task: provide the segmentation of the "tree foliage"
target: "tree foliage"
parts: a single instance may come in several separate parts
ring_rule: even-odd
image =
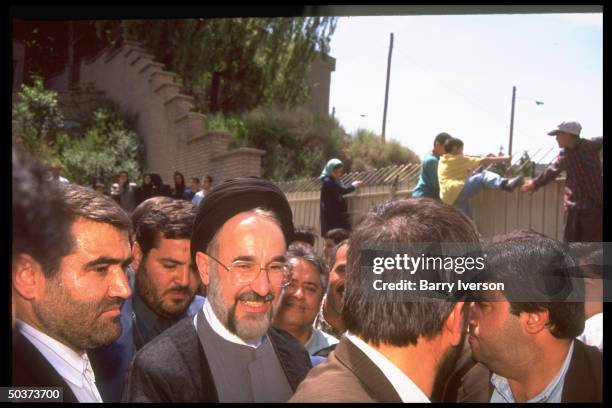
[[[316,52],[326,55],[329,51],[329,44],[338,19],[331,17],[299,17],[295,18],[250,18],[105,21],[97,23],[100,36],[117,45],[123,40],[138,40],[172,71],[178,74],[186,92],[196,97],[198,109],[204,112],[243,113],[263,105],[278,104],[290,107],[298,106],[305,100],[307,93],[308,70]]]
[[[66,132],[64,114],[59,105],[57,93],[44,88],[41,77],[31,79],[32,85],[23,84],[19,92],[18,101],[14,106],[12,119],[13,129],[13,142],[22,144],[32,155],[45,164],[59,164],[64,175],[72,182],[89,185],[94,176],[104,183],[110,183],[120,170],[127,170],[133,180],[140,177],[143,154],[142,144],[138,136],[130,127],[131,120],[120,113],[119,106],[108,100],[100,100],[93,111],[80,112],[79,117],[80,125],[77,131]]]
[[[365,130],[359,130],[355,136],[348,135],[336,119],[330,116],[315,116],[306,109],[292,110],[270,107],[257,109],[236,117],[213,116],[207,122],[209,130],[226,130],[232,135],[230,142],[230,147],[253,147],[267,151],[262,160],[262,176],[277,181],[281,181],[318,176],[326,162],[332,158],[338,158],[344,162],[346,171],[356,171],[397,164],[418,163],[419,159],[413,152],[394,141],[383,143],[380,136]]]
[[[350,165],[352,171],[361,171],[393,165],[400,165],[412,163],[419,163],[420,159],[413,151],[403,146],[398,142],[394,140],[389,140],[383,143],[381,137],[373,132],[365,129],[358,129],[350,144],[346,149],[346,156],[351,158]]]

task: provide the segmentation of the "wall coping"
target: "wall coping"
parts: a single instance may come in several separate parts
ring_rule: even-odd
[[[256,157],[262,157],[267,151],[253,148],[241,147],[239,148],[235,148],[223,153],[217,155],[211,158],[211,161],[215,161],[219,160],[238,155],[250,155]]]

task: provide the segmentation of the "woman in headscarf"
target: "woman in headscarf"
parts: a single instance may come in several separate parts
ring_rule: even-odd
[[[148,172],[143,174],[143,180],[141,186],[138,187],[136,191],[136,199],[137,205],[150,198],[154,196],[154,187],[152,181],[151,173]]]
[[[174,176],[174,181],[175,185],[173,190],[172,191],[172,197],[176,199],[183,199],[184,193],[186,187],[184,178],[183,174],[178,171],[175,171]]]
[[[348,208],[346,200],[343,196],[352,192],[357,188],[362,185],[362,181],[353,181],[349,187],[344,185],[340,179],[343,171],[343,162],[335,158],[328,161],[323,170],[320,176],[322,183],[320,199],[320,212],[321,234],[323,236],[330,230],[337,228],[342,228],[350,231],[351,227],[349,219]]]

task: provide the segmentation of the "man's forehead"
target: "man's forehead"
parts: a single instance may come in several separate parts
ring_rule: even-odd
[[[125,258],[130,256],[130,250],[128,232],[120,229],[108,223],[97,222],[80,217],[79,216],[71,226],[71,231],[75,244],[72,253],[85,253],[91,256],[97,256],[102,253],[106,256]]]
[[[249,252],[254,252],[265,250],[267,256],[283,256],[286,248],[284,236],[282,230],[274,220],[264,215],[250,211],[238,214],[229,219],[222,227],[219,232],[218,239],[220,247],[228,251],[233,251],[238,250],[248,252],[240,255],[257,255]],[[237,255],[233,253],[230,255]]]

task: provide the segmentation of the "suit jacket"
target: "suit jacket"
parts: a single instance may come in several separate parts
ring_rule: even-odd
[[[12,377],[11,386],[16,387],[59,387],[63,388],[63,402],[78,402],[70,387],[49,362],[28,339],[15,330],[12,335],[14,335],[12,352]]]
[[[343,336],[334,351],[330,353],[327,361],[313,368],[306,378],[300,385],[289,402],[402,402],[394,388],[381,371],[363,352],[348,339]]]
[[[122,400],[126,402],[218,402],[218,397],[207,359],[193,323],[193,317],[186,317],[157,337],[136,353],[129,370]],[[312,366],[308,354],[300,343],[287,332],[271,327],[267,333],[291,387],[295,391]]]
[[[562,402],[602,402],[603,396],[603,361],[602,354],[596,347],[588,346],[578,340],[574,340],[574,350],[566,376],[562,393]],[[489,402],[494,390],[490,380],[492,373],[482,363],[478,363],[464,375],[457,391],[457,402]]]

